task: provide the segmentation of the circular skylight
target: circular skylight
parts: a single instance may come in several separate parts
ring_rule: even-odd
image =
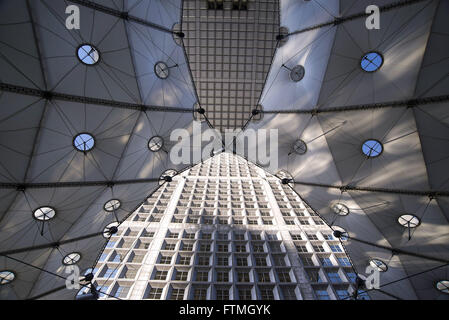
[[[54,209],[50,207],[45,206],[37,209],[33,212],[33,216],[38,220],[42,221],[46,221],[50,220],[55,217],[56,212],[55,211]]]
[[[79,151],[85,152],[89,151],[93,148],[95,144],[95,140],[91,134],[87,133],[79,133],[74,139],[73,143],[75,148]]]
[[[371,267],[375,268],[376,269],[380,272],[386,272],[388,268],[388,266],[382,261],[378,259],[371,259],[369,263]]]
[[[163,138],[159,136],[154,136],[149,140],[148,145],[148,147],[151,151],[156,152],[160,150],[163,147],[164,143]]]
[[[161,175],[159,179],[159,185],[161,185],[165,183],[166,182],[170,182],[172,177],[174,177],[177,173],[177,171],[172,169],[167,169],[169,170],[164,171]]]
[[[95,65],[100,59],[100,55],[98,50],[92,45],[88,44],[84,44],[79,47],[77,51],[77,55],[79,59],[83,64],[88,65]]]
[[[372,72],[376,71],[382,66],[383,62],[383,58],[381,54],[377,52],[370,52],[365,54],[362,58],[361,63],[361,67],[364,71],[368,72]]]
[[[420,221],[418,217],[414,215],[408,214],[403,214],[405,215],[401,215],[398,219],[399,224],[407,228],[413,228],[417,227],[420,223]]]
[[[169,69],[166,63],[162,62],[157,62],[154,67],[155,74],[161,79],[166,79],[169,75]]]
[[[334,226],[331,228],[335,231],[339,231],[341,234],[340,239],[341,241],[345,241],[348,240],[348,234],[344,228],[338,226]]]
[[[299,139],[297,140],[296,140],[293,147],[293,151],[297,154],[300,155],[304,155],[307,151],[307,145],[303,140]]]
[[[118,200],[116,199],[112,199],[110,200],[104,204],[104,210],[108,212],[112,212],[120,208],[121,204],[122,203]]]
[[[7,270],[3,270],[5,271],[0,271],[0,285],[5,285],[10,283],[15,279],[15,275],[14,272]]]
[[[63,264],[66,265],[73,265],[80,261],[81,257],[80,253],[74,252],[67,255],[63,258]]]
[[[333,210],[335,214],[342,216],[345,216],[349,214],[349,208],[345,205],[341,203],[337,203],[332,206],[332,210]]]
[[[444,293],[449,294],[449,280],[442,280],[438,282],[437,281],[436,287],[438,290]]]
[[[382,152],[383,151],[383,147],[382,143],[377,140],[371,139],[369,139],[364,142],[362,146],[362,151],[367,157],[372,158],[379,156]]]
[[[305,72],[304,66],[298,65],[291,69],[290,76],[291,80],[295,82],[299,82],[300,81],[304,78]]]
[[[116,233],[116,228],[118,227],[119,223],[117,222],[112,222],[105,227],[103,231],[103,237],[108,238]]]

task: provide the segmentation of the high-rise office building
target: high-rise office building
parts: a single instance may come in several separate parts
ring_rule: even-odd
[[[222,153],[173,177],[172,181],[163,183],[155,193],[119,227],[119,231],[111,238],[100,258],[94,273],[94,283],[104,299],[216,299],[230,300],[325,299],[345,299],[352,290],[356,275],[340,241],[332,236],[332,229],[283,181],[244,159],[229,153]]]

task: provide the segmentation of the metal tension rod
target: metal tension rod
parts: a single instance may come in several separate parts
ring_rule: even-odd
[[[447,264],[440,265],[414,274],[408,275],[402,278],[391,281],[387,283],[383,284],[380,285],[381,288],[384,287],[412,278],[426,273],[434,271],[441,268],[445,267],[449,265],[449,263],[445,263]],[[367,289],[360,292],[365,293],[366,293],[370,291],[376,291],[380,289],[376,289],[372,288],[374,289]],[[344,300],[352,297],[348,296],[347,297],[342,300]]]
[[[105,6],[99,4],[92,1],[84,0],[69,0],[69,1],[100,12],[121,18],[127,20],[138,23],[145,26],[164,32],[172,34],[175,32],[165,27],[160,25],[128,14],[128,12],[121,11]]]
[[[59,247],[63,245],[75,242],[81,241],[87,239],[92,238],[103,235],[103,232],[99,232],[95,233],[79,237],[60,241],[29,247],[14,249],[1,252],[0,251],[0,256],[3,256],[16,254],[26,252],[34,251],[42,249]]]
[[[393,101],[379,103],[367,104],[363,104],[344,106],[340,106],[323,109],[313,108],[315,109],[303,109],[275,110],[267,110],[262,112],[269,114],[286,114],[290,113],[295,114],[310,114],[314,115],[322,113],[330,113],[350,111],[362,111],[375,109],[390,108],[397,108],[404,107],[411,108],[416,106],[420,106],[427,105],[449,101],[449,95],[443,95],[439,96],[426,97],[406,100]]]
[[[345,233],[345,238],[347,238],[356,242],[362,243],[368,245],[381,249],[385,250],[390,251],[395,255],[399,254],[411,256],[427,260],[445,263],[448,264],[449,262],[448,260],[446,260],[439,258],[425,255],[400,249],[388,247],[367,241],[352,237],[351,237]],[[342,234],[340,231],[334,231],[334,233],[335,237],[340,238]]]
[[[292,182],[299,185],[318,187],[334,189],[338,189],[343,192],[348,191],[376,192],[380,193],[401,194],[405,195],[426,196],[434,198],[437,197],[449,197],[449,191],[437,190],[419,190],[397,189],[382,188],[372,187],[354,186],[346,185],[347,186],[340,185],[336,185],[316,183],[309,182],[295,181],[291,181],[287,178],[286,184]]]
[[[149,178],[147,179],[118,180],[104,181],[85,181],[63,182],[58,182],[36,183],[16,183],[0,182],[0,189],[16,189],[20,191],[23,191],[27,189],[58,188],[67,187],[95,186],[105,186],[109,187],[117,185],[133,184],[138,183],[158,182],[160,180],[156,178]]]
[[[366,12],[361,12],[344,17],[337,17],[333,20],[323,23],[312,26],[292,32],[282,37],[285,38],[289,36],[307,32],[309,31],[318,29],[329,26],[333,26],[357,19],[362,18],[369,16]],[[427,0],[408,0],[404,1],[399,1],[379,7],[380,12],[386,12],[395,9],[415,4],[420,2],[429,1]]]
[[[192,112],[193,108],[171,107],[158,106],[139,104],[110,100],[91,97],[87,97],[42,90],[33,88],[24,87],[6,83],[0,83],[0,90],[2,91],[38,97],[49,100],[53,99],[56,100],[91,104],[124,109],[128,109],[146,111],[182,112],[185,113]]]
[[[66,280],[68,279],[58,274],[44,269],[34,265],[15,258],[8,256],[5,255],[5,257],[12,260],[30,267],[41,271],[42,272],[49,274],[64,280]],[[101,291],[97,289],[97,292],[101,293],[110,297],[117,298],[115,299],[121,300],[119,298]],[[87,288],[91,288],[88,285],[80,283],[80,286]]]
[[[67,286],[65,285],[58,287],[41,294],[34,296],[30,298],[25,299],[28,300],[36,300],[42,298],[46,296],[57,292],[62,290],[67,289]]]

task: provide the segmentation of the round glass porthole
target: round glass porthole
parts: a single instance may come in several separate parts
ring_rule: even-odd
[[[14,272],[7,270],[2,270],[4,271],[0,271],[0,285],[5,285],[10,283],[15,280],[15,276]]]
[[[383,58],[381,54],[377,52],[367,52],[362,58],[361,63],[361,67],[364,71],[369,72],[374,72],[378,70],[383,64]]]
[[[349,214],[349,208],[345,205],[341,203],[337,203],[332,206],[332,210],[333,210],[335,214],[342,216],[345,216]]]
[[[377,140],[371,139],[369,139],[364,142],[362,146],[362,152],[369,158],[373,158],[378,156],[382,153],[383,149],[383,147],[382,143]]]
[[[78,46],[77,54],[78,58],[83,64],[88,65],[94,65],[99,62],[100,58],[100,54],[99,52],[93,45],[89,44],[84,44],[79,47]]]
[[[83,152],[86,152],[92,150],[95,144],[95,140],[91,134],[87,133],[79,133],[74,139],[73,144],[76,150]]]
[[[407,228],[413,228],[417,227],[420,223],[420,221],[418,217],[414,215],[408,214],[403,214],[405,215],[401,215],[398,219],[398,223]]]
[[[299,139],[297,140],[296,140],[293,146],[293,152],[299,155],[304,155],[307,151],[307,145],[303,140]]]
[[[169,69],[166,63],[164,62],[157,62],[154,67],[155,74],[161,79],[166,79],[169,75]]]
[[[112,199],[110,200],[104,204],[104,210],[108,212],[112,212],[120,208],[121,204],[122,203],[118,200],[116,199]]]
[[[66,265],[73,265],[79,262],[81,258],[81,256],[79,253],[75,252],[74,252],[66,255],[63,259],[63,264]]]
[[[148,144],[148,148],[153,152],[155,152],[160,151],[164,144],[163,138],[159,136],[154,136],[149,140]]]
[[[438,290],[444,293],[449,294],[449,280],[442,280],[437,282],[436,287]]]
[[[371,267],[375,268],[377,271],[382,272],[386,272],[388,270],[388,266],[382,261],[378,259],[371,259],[369,263]]]
[[[55,210],[52,208],[47,206],[43,206],[35,210],[33,213],[34,218],[41,221],[46,221],[50,220],[54,218],[56,214]]]
[[[304,78],[305,74],[305,68],[299,64],[291,69],[290,76],[291,80],[295,82],[299,82],[300,81]]]

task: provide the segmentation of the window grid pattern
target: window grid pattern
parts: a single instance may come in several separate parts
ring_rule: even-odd
[[[223,1],[223,10],[208,10],[207,1],[185,0],[183,6],[182,29],[186,34],[184,42],[190,66],[201,104],[213,126],[222,131],[226,128],[241,128],[250,117],[253,109],[257,108],[257,103],[262,92],[264,82],[269,70],[276,44],[276,37],[279,32],[279,5],[277,0],[248,0],[248,10],[232,10],[232,0]]]
[[[127,295],[120,293],[122,299],[288,299],[321,298],[323,285],[330,299],[337,299],[343,290],[349,290],[352,285],[353,271],[344,251],[338,252],[339,240],[328,236],[332,231],[328,226],[315,223],[316,215],[289,186],[283,185],[279,179],[238,157],[223,153],[196,166],[185,172],[183,177],[176,176],[172,182],[163,185],[121,225],[106,247],[96,268],[95,283],[110,288],[124,287]],[[136,279],[146,279],[145,286],[132,286]],[[301,225],[299,219],[309,219],[309,224]],[[273,224],[265,225],[262,219],[270,219]],[[285,223],[286,218],[293,219],[294,224]],[[210,220],[211,225],[203,223],[205,218]],[[177,217],[182,223],[174,221],[172,217]],[[238,218],[242,224],[233,223]],[[227,224],[219,223],[226,219]]]

